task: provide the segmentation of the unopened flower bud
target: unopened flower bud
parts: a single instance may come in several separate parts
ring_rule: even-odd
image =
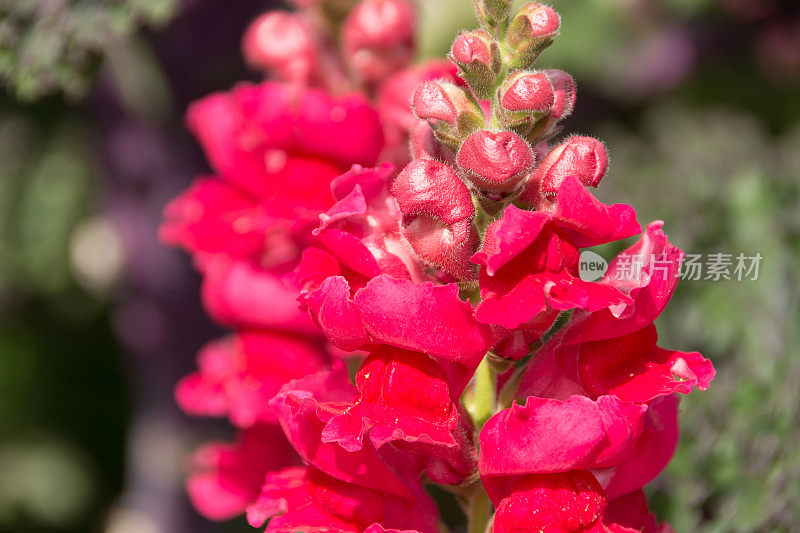
[[[517,71],[508,77],[499,90],[499,100],[502,110],[513,116],[523,117],[532,115],[537,118],[550,111],[554,102],[554,95],[552,83],[543,72]]]
[[[272,70],[278,78],[285,81],[305,83],[313,74],[316,67],[318,53],[313,36],[303,20],[298,15],[281,11],[273,11],[260,16],[251,23],[244,36],[242,44],[243,52],[246,61],[251,67]]]
[[[413,3],[408,0],[362,0],[350,13],[345,21],[342,32],[343,49],[345,58],[349,66],[359,77],[368,82],[375,82],[408,64],[413,58],[415,51],[416,12]]]
[[[470,263],[470,258],[478,251],[479,239],[477,231],[471,221],[467,220],[457,222],[451,225],[447,225],[436,219],[423,216],[407,217],[404,223],[402,233],[414,252],[423,262],[440,269],[461,281],[476,278],[477,265]]]
[[[527,68],[531,66],[541,52],[552,43],[553,38],[558,35],[560,24],[560,18],[556,11],[548,6],[544,6],[535,2],[531,2],[523,7],[514,17],[509,26],[507,34],[507,43],[512,55],[512,65],[517,68]]]
[[[488,27],[493,28],[501,27],[508,20],[513,0],[478,0],[474,2],[479,19]]]
[[[537,166],[530,176],[520,200],[531,205],[536,205],[544,198],[555,193],[566,178],[573,175],[584,185],[588,187],[597,187],[605,174],[608,164],[608,157],[604,145],[599,141],[591,137],[574,136],[551,150],[541,163]]]
[[[391,192],[395,197],[404,215],[429,215],[440,219],[449,224],[466,219],[471,219],[474,215],[474,207],[471,196],[466,186],[450,167],[441,162],[429,159],[417,159],[408,164],[394,180],[391,186]]]
[[[496,78],[502,67],[502,62],[498,44],[486,31],[479,30],[468,32],[463,32],[458,35],[453,44],[450,57],[458,67],[465,80],[478,98],[486,99],[491,98]]]
[[[457,144],[461,137],[485,126],[485,115],[476,101],[466,90],[451,83],[438,80],[424,82],[419,85],[413,96],[413,105],[416,115],[420,118],[430,121],[435,130],[443,140],[451,141],[448,144]]]
[[[416,159],[406,166],[394,180],[390,189],[404,215],[403,233],[415,252],[422,260],[443,270],[460,279],[465,279],[471,276],[476,268],[468,261],[478,246],[477,232],[472,224],[475,210],[469,190],[449,166],[432,159]]]
[[[534,156],[532,150],[524,140],[517,135],[509,131],[496,132],[482,130],[471,134],[463,144],[457,156],[457,163],[467,174],[472,182],[479,188],[484,190],[503,191],[513,190],[534,164]]]

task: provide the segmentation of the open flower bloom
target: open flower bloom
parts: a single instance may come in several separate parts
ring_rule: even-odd
[[[676,286],[683,253],[670,244],[659,223],[652,223],[638,242],[618,256],[611,264],[604,278],[596,283],[615,287],[630,298],[631,304],[615,311],[605,309],[594,312],[577,312],[570,324],[561,331],[548,348],[539,353],[525,372],[519,393],[560,398],[573,394],[583,394],[593,397],[605,394],[613,394],[625,400],[644,402],[676,392],[687,394],[696,386],[702,390],[707,389],[715,374],[712,363],[698,353],[666,350],[656,346],[657,334],[653,321],[665,308]],[[637,270],[620,275],[622,264],[638,264]]]
[[[486,423],[480,435],[481,452],[479,462],[482,481],[497,510],[494,519],[494,531],[602,532],[609,531],[640,531],[650,520],[646,513],[640,523],[614,524],[605,514],[612,497],[593,472],[597,469],[612,471],[619,465],[624,465],[636,453],[638,444],[645,436],[647,406],[620,400],[613,396],[601,396],[596,402],[581,396],[574,396],[564,401],[530,397],[525,405],[516,405],[497,414]],[[670,456],[674,449],[667,443]]]
[[[262,261],[271,239],[281,239],[306,230],[320,212],[333,204],[329,186],[331,181],[355,164],[373,165],[384,146],[380,121],[376,111],[361,97],[356,95],[333,98],[319,90],[294,88],[272,82],[256,85],[241,84],[229,92],[213,94],[193,104],[186,115],[189,128],[199,140],[216,173],[214,177],[202,177],[185,193],[166,207],[167,220],[161,230],[162,238],[168,242],[182,245],[192,252],[223,253],[232,257]]]
[[[352,295],[346,280],[340,276],[327,278],[318,290],[305,295],[303,299],[323,331],[333,344],[345,350],[361,349],[383,344],[428,354],[436,359],[444,368],[455,387],[463,389],[485,353],[495,343],[491,328],[475,320],[473,307],[458,298],[458,289],[455,284],[441,285],[425,282],[418,284],[381,274]],[[426,328],[420,328],[418,324],[425,324]]]
[[[310,466],[303,468],[290,468],[268,475],[258,498],[247,510],[248,523],[254,527],[266,526],[266,532],[305,531],[333,531],[358,533],[371,530],[384,530],[381,524],[393,526],[401,530],[408,528],[421,532],[437,532],[435,516],[425,515],[415,502],[387,493],[343,482]]]
[[[322,434],[323,442],[337,442],[347,450],[356,451],[363,448],[366,437],[377,450],[390,442],[425,465],[426,476],[437,483],[457,485],[470,477],[476,468],[476,451],[472,436],[474,429],[471,421],[459,402],[460,390],[451,388],[446,373],[434,360],[427,355],[382,345],[372,352],[363,363],[356,376],[359,395],[342,413],[329,420]]]
[[[640,231],[633,208],[620,204],[609,206],[599,203],[577,179],[567,178],[558,190],[558,195],[552,211],[525,211],[510,205],[505,211],[503,217],[490,225],[481,250],[471,259],[481,266],[480,283],[482,301],[478,307],[477,317],[483,323],[500,325],[508,329],[514,329],[534,319],[537,315],[550,309],[561,311],[577,308],[593,311],[629,303],[629,298],[614,287],[603,284],[582,281],[578,275],[580,248],[593,246],[629,237]]]
[[[328,371],[316,374],[288,383],[272,402],[279,415],[282,427],[290,442],[306,463],[310,472],[318,471],[324,474],[320,478],[333,487],[330,494],[342,491],[335,501],[345,502],[347,497],[352,502],[364,497],[371,503],[379,501],[392,506],[397,516],[382,518],[380,509],[373,509],[379,516],[360,524],[362,529],[376,521],[386,524],[398,523],[400,528],[412,527],[421,531],[435,530],[436,508],[423,489],[420,478],[423,466],[418,459],[390,445],[375,446],[370,440],[363,440],[361,446],[348,449],[337,442],[333,442],[324,435],[336,424],[331,422],[357,400],[357,391],[349,382],[343,366],[339,365]],[[262,493],[262,497],[254,509],[263,508],[264,499],[272,500],[276,497]],[[300,492],[300,507],[306,507],[309,495]],[[266,492],[271,484],[269,478],[265,487]],[[350,502],[346,508],[352,511]],[[329,493],[321,490],[322,496]],[[337,511],[339,517],[346,516]]]
[[[291,283],[308,291],[318,289],[324,279],[333,276],[343,276],[353,290],[360,289],[371,279],[383,273],[402,279],[422,280],[428,278],[413,256],[413,252],[401,236],[401,215],[395,199],[389,193],[389,183],[394,175],[394,167],[390,163],[374,168],[356,166],[333,181],[331,187],[336,202],[327,212],[320,214],[320,224],[313,232],[317,245],[305,249],[300,263],[287,278]]]

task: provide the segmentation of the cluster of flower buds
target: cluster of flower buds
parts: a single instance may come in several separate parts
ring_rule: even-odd
[[[566,175],[577,175],[584,185],[596,187],[604,174],[607,159],[603,145],[594,139],[574,137],[550,151],[546,142],[559,131],[559,122],[570,115],[575,105],[575,83],[570,75],[558,69],[534,70],[534,63],[540,53],[552,43],[559,30],[560,18],[553,9],[534,2],[524,6],[513,15],[509,1],[476,1],[482,28],[458,34],[448,57],[458,69],[462,84],[435,79],[419,85],[412,99],[415,115],[428,123],[433,136],[425,135],[425,126],[417,128],[429,149],[415,151],[417,160],[401,174],[393,189],[405,216],[405,236],[422,260],[464,281],[474,271],[468,260],[479,244],[474,236],[484,231],[470,204],[478,205],[492,216],[511,203],[541,207],[551,200]],[[436,210],[422,212],[417,196],[441,190],[458,181],[458,195],[432,194],[440,204]],[[457,212],[464,217],[454,221],[441,217],[440,212]]]
[[[297,12],[274,11],[264,14],[251,24],[243,39],[243,55],[252,67],[267,70],[280,80],[298,83],[319,83],[338,90],[351,78],[370,86],[411,63],[416,52],[416,11],[411,0],[362,0],[358,2],[348,0],[343,2],[311,1],[296,2],[302,9]],[[341,42],[341,48],[337,51],[330,42]]]

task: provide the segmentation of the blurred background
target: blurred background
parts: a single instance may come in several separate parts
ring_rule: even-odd
[[[207,168],[199,149],[183,128],[182,116],[189,101],[244,79],[257,79],[240,60],[239,40],[248,21],[279,2],[203,0],[0,0],[0,331],[0,532],[197,533],[246,531],[243,518],[219,525],[204,521],[190,509],[182,487],[185,455],[208,436],[226,436],[226,425],[188,419],[175,408],[171,387],[193,367],[194,352],[217,332],[200,310],[197,279],[185,254],[161,247],[155,236],[164,203]],[[565,129],[603,138],[611,154],[611,168],[598,194],[602,200],[634,204],[642,222],[663,218],[672,241],[691,254],[762,254],[758,280],[684,281],[660,323],[664,347],[701,351],[715,362],[719,375],[708,392],[693,394],[682,402],[683,438],[672,466],[649,488],[654,509],[680,532],[795,532],[800,521],[800,142],[800,1],[768,0],[552,0],[564,21],[561,35],[539,64],[569,70],[579,83],[578,107]],[[469,0],[424,0],[421,56],[443,55],[457,30],[474,26]]]

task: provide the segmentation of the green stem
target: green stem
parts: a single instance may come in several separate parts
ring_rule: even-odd
[[[488,354],[481,362],[476,372],[473,398],[470,407],[470,412],[478,432],[490,417],[496,412],[496,399],[497,377],[489,362]],[[476,491],[469,501],[468,514],[469,523],[468,528],[468,533],[484,533],[490,520],[491,512],[491,503],[481,483],[478,482]]]
[[[470,502],[469,511],[469,517],[468,533],[485,533],[489,522],[491,511],[491,503],[485,491],[481,490]]]
[[[484,357],[476,372],[472,414],[476,426],[479,430],[484,424],[494,413],[496,405],[496,376],[488,361],[488,357]]]

